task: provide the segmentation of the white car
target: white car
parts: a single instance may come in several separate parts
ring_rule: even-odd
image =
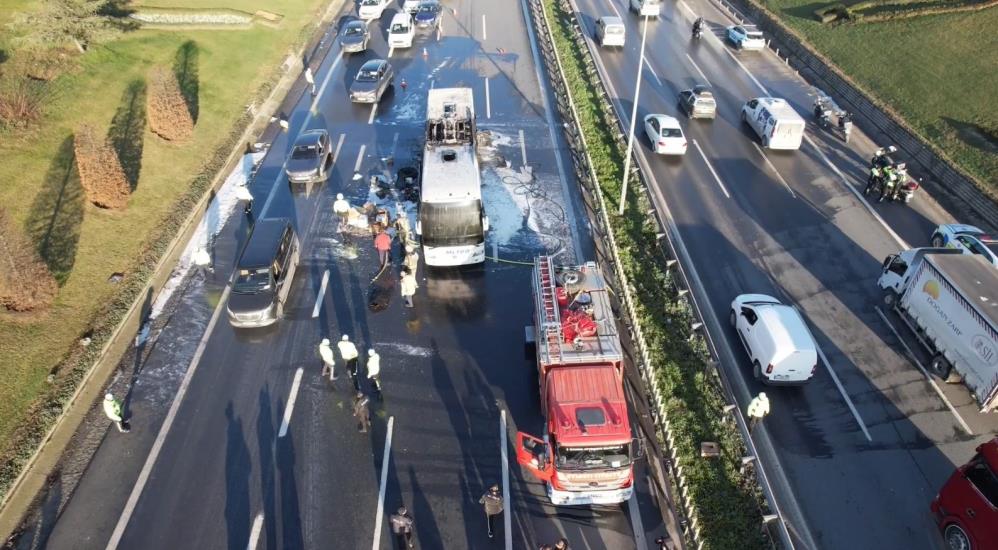
[[[677,155],[684,155],[687,149],[687,142],[677,118],[661,114],[649,114],[644,119],[645,131],[656,154]]]
[[[737,25],[727,27],[726,34],[729,41],[739,49],[746,50],[759,50],[766,47],[766,42],[762,32],[750,26]]]
[[[422,0],[404,0],[401,5],[403,10],[411,14],[415,14]]]
[[[730,323],[735,329],[752,363],[754,377],[767,384],[804,384],[815,374],[817,364],[817,347],[803,319],[796,309],[770,296],[761,294],[744,294],[736,297],[731,304]]]
[[[358,17],[363,20],[371,20],[380,19],[391,0],[361,0],[358,10]]]
[[[937,227],[931,238],[932,247],[943,247],[960,249],[965,254],[979,254],[998,268],[998,240],[986,233],[978,227],[962,224],[944,224]]]
[[[613,46],[624,47],[625,43],[625,26],[621,18],[614,16],[604,16],[597,21],[596,28],[596,35],[599,42],[602,47]]]

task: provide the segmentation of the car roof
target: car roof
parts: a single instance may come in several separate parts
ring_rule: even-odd
[[[605,25],[623,25],[623,21],[620,17],[614,16],[604,16],[600,18]]]
[[[327,132],[323,129],[311,129],[313,130],[308,130],[300,134],[295,140],[294,144],[295,146],[302,145],[310,145],[319,141],[322,136]]]
[[[759,319],[759,323],[765,326],[770,337],[778,349],[791,348],[797,350],[815,350],[815,344],[808,330],[801,317],[793,307],[781,304],[761,304],[754,307]]]
[[[354,19],[349,21],[348,21],[345,26],[346,27],[360,27],[366,29],[366,25],[363,20],[358,19]]]
[[[699,95],[712,95],[710,87],[703,84],[699,84],[694,86],[691,90],[694,94]]]
[[[652,114],[647,118],[653,118],[658,120],[660,124],[663,128],[677,128],[682,129],[677,118],[668,115],[660,114]]]
[[[253,268],[269,267],[275,256],[286,227],[290,227],[290,220],[286,218],[259,219],[255,224],[253,231],[238,263],[237,267],[242,269]]]
[[[956,234],[966,234],[985,239],[990,239],[990,237],[981,229],[975,226],[966,224],[944,224],[939,226],[940,230]]]

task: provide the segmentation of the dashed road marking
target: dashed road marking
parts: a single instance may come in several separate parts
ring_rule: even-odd
[[[691,140],[696,148],[704,161],[715,180],[726,197],[730,199],[731,197],[722,181],[716,172],[696,140]]]
[[[652,67],[649,61],[647,56],[644,58],[644,62],[648,69],[651,74],[659,86],[662,87],[662,83]]]
[[[527,156],[525,140],[524,132],[521,128],[519,131],[519,137],[521,152],[522,159],[522,163],[525,167],[527,164]]]
[[[332,157],[332,162],[334,165],[337,160],[341,150],[343,144],[345,140],[345,133],[341,133],[338,140],[337,144]]]
[[[247,550],[255,550],[258,545],[260,535],[262,530],[264,517],[262,512],[255,517],[250,534],[250,537],[247,546]]]
[[[295,404],[300,386],[301,381],[303,374],[303,368],[299,367],[296,371],[283,417],[278,436],[279,438],[284,437],[287,433]]]
[[[368,121],[368,125],[373,124],[376,115],[378,104],[378,102],[376,102],[372,104],[370,113]]]
[[[312,313],[312,318],[318,317],[323,301],[330,274],[328,268],[323,274],[320,287],[314,306]]]
[[[483,41],[488,39],[487,38],[486,16],[484,13],[482,16],[482,37]]]
[[[380,550],[381,544],[380,545],[384,511],[385,497],[393,430],[394,417],[390,416],[388,421],[386,437],[381,468],[380,484],[374,533],[372,546],[372,550]]]
[[[758,144],[753,141],[752,142],[753,145],[779,180],[790,193],[795,199],[797,197],[786,181],[779,172],[765,153]]]
[[[362,144],[357,157],[354,168],[354,173],[359,173],[366,149],[366,144]]]
[[[709,80],[701,69],[698,65],[692,58],[688,53],[686,56],[690,62],[703,79],[708,86],[712,86]]]
[[[486,111],[486,117],[491,118],[490,93],[489,78],[485,76],[485,89]]]

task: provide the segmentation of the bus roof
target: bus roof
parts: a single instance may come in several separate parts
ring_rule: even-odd
[[[479,167],[475,150],[472,145],[462,144],[460,145],[443,145],[427,149],[424,154],[423,177],[421,188],[421,201],[426,202],[444,202],[475,199],[481,199],[481,188]]]
[[[549,421],[553,424],[550,428],[557,435],[561,445],[574,446],[628,443],[631,438],[626,402],[623,394],[622,381],[617,374],[617,369],[610,364],[554,368],[547,374]]]
[[[465,117],[465,108],[470,110],[470,114],[474,117],[474,108],[473,93],[471,88],[434,88],[429,90],[427,100],[427,119],[443,118],[446,114],[445,109],[445,105],[450,104],[454,104],[458,107],[457,112],[460,118]]]

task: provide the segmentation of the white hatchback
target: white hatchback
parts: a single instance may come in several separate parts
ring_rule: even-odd
[[[358,15],[361,20],[371,20],[380,19],[391,0],[361,0],[358,10]]]
[[[687,148],[687,141],[678,121],[675,117],[659,114],[651,114],[646,116],[644,120],[645,130],[655,153],[669,155],[685,155]]]

